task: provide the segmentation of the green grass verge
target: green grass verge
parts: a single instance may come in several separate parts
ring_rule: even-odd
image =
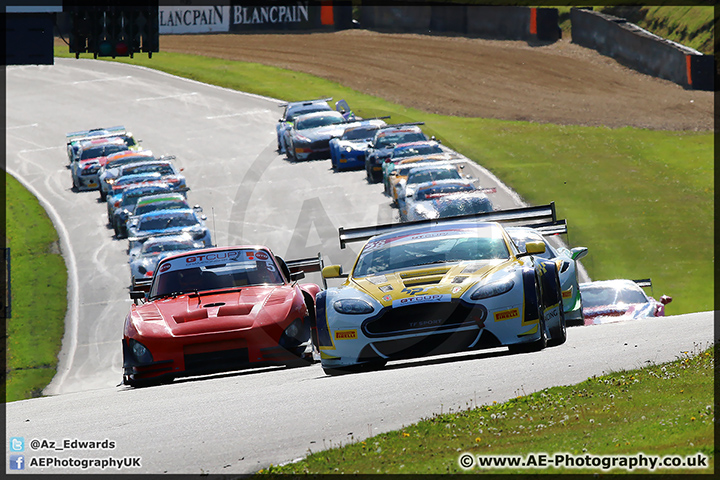
[[[488,458],[492,456],[519,456],[528,461],[531,453],[539,463],[541,453],[554,459],[556,454],[569,454],[577,458],[630,455],[695,457],[699,454],[706,458],[707,468],[656,469],[653,473],[714,473],[714,351],[710,349],[702,352],[685,353],[676,361],[632,371],[622,371],[591,378],[575,386],[554,387],[512,399],[507,402],[437,415],[410,426],[349,444],[310,454],[299,462],[281,466],[272,466],[259,472],[267,474],[337,474],[401,473],[405,474],[440,473],[500,473],[507,474],[594,473],[626,473],[625,469],[603,470],[598,467],[587,469],[566,468],[567,462],[559,467],[535,468],[527,467],[483,468],[476,466],[466,471],[457,463],[462,453]],[[650,473],[647,469],[637,468],[631,473]]]
[[[6,320],[7,330],[6,402],[40,396],[42,389],[50,382],[56,371],[64,328],[64,319],[67,306],[67,269],[59,250],[58,236],[52,223],[36,198],[11,176],[6,173],[6,241],[11,253],[11,318]]]

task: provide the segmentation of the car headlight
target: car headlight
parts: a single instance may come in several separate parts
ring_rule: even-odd
[[[153,360],[152,356],[149,350],[142,344],[134,339],[130,339],[129,341],[131,349],[133,355],[139,363],[151,363]]]
[[[501,295],[511,290],[516,285],[512,277],[505,277],[504,279],[477,287],[471,294],[470,299],[475,300]]]
[[[366,301],[358,299],[341,299],[343,300],[338,300],[333,303],[333,308],[338,312],[344,314],[365,314],[373,312],[373,307]]]
[[[347,146],[345,148],[346,153],[348,153],[352,152],[353,149],[351,147]]]

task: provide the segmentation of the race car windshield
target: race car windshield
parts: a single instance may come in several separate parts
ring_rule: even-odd
[[[170,175],[174,174],[173,168],[168,164],[143,164],[135,166],[128,167],[122,171],[124,175],[128,175],[146,173],[156,173],[160,175]]]
[[[426,140],[424,134],[420,132],[400,132],[398,133],[385,135],[378,137],[376,144],[376,148],[384,148],[402,143],[409,143],[417,141],[422,141]]]
[[[286,115],[286,120],[290,122],[294,121],[299,115],[301,115],[323,111],[331,111],[330,107],[326,105],[320,105],[311,108],[307,107],[303,109],[293,110]]]
[[[342,140],[366,140],[372,138],[375,131],[379,128],[375,127],[368,127],[366,128],[357,128],[346,130],[343,135]]]
[[[115,181],[114,186],[126,185],[139,182],[144,180],[160,178],[160,173],[152,173],[147,175],[139,176],[124,176],[119,178]]]
[[[324,115],[320,116],[316,116],[304,119],[297,122],[296,126],[297,130],[302,130],[321,127],[324,126],[342,123],[344,122],[343,116],[339,114],[334,114],[335,112],[332,114]]]
[[[188,208],[187,202],[179,201],[169,201],[165,202],[155,202],[147,204],[138,205],[135,211],[135,215],[140,215],[154,211],[159,210],[165,210],[184,209]]]
[[[112,160],[108,162],[105,166],[106,169],[109,169],[132,163],[136,163],[140,162],[151,161],[155,159],[150,156],[143,156],[139,157],[135,156],[131,156],[129,157],[125,157]]]
[[[461,232],[452,231],[430,232],[377,242],[369,242],[361,252],[353,272],[353,277],[361,277],[431,264],[452,263],[465,261],[498,260],[509,258],[509,251],[503,237],[491,226],[478,231],[469,230]]]
[[[148,254],[155,254],[164,252],[188,250],[196,248],[191,239],[184,242],[175,241],[171,242],[157,243],[145,243],[141,250],[141,254],[145,255]]]
[[[401,158],[413,156],[424,155],[428,155],[440,153],[443,153],[442,149],[437,145],[429,145],[425,146],[416,146],[403,148],[393,151],[392,158]]]
[[[644,293],[638,286],[636,289],[631,286],[623,287],[591,286],[582,287],[581,292],[582,301],[585,307],[589,308],[621,304],[632,304],[647,303],[647,299]]]
[[[169,261],[160,266],[158,277],[151,287],[150,298],[195,291],[199,292],[220,289],[239,288],[256,285],[281,285],[285,283],[276,264],[267,252],[260,250],[233,250],[227,251],[206,253],[202,251],[193,254]],[[191,269],[186,267],[192,265]]]
[[[475,189],[474,185],[466,184],[456,184],[450,185],[435,186],[431,188],[423,189],[415,193],[415,200],[426,200],[443,194],[447,194],[455,192],[471,191]]]
[[[435,181],[453,179],[461,179],[459,172],[455,169],[440,169],[436,170],[426,170],[414,172],[411,172],[408,177],[408,184],[414,184]]]
[[[110,145],[105,145],[94,147],[88,149],[83,151],[80,158],[82,160],[106,156],[120,151],[128,150],[128,146],[123,144],[114,144]]]
[[[138,230],[143,231],[161,230],[171,228],[191,226],[197,225],[198,223],[197,219],[191,213],[186,215],[168,216],[154,217],[142,219],[138,226]]]

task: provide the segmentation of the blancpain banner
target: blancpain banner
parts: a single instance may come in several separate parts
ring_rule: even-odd
[[[247,6],[237,5],[233,7],[233,24],[238,25],[250,25],[265,24],[269,25],[295,23],[309,22],[309,8],[307,3],[299,3],[295,5],[266,5],[262,6],[254,5]]]
[[[228,32],[230,23],[230,6],[159,6],[159,34],[210,33]]]

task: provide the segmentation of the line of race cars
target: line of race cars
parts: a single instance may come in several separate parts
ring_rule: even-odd
[[[335,111],[327,104],[332,98],[285,103],[284,111],[276,126],[278,153],[284,153],[290,161],[330,158],[334,171],[364,169],[369,183],[383,182],[385,194],[392,198],[392,205],[398,208],[400,220],[405,221],[447,217],[493,211],[493,204],[486,194],[495,192],[495,188],[483,188],[476,186],[477,180],[462,174],[464,163],[459,154],[441,144],[433,137],[428,137],[421,129],[422,122],[391,124],[385,122],[389,117],[363,119],[355,115],[344,100],[337,101]]]
[[[286,261],[264,245],[213,247],[200,206],[188,206],[186,180],[171,163],[172,157],[153,157],[122,126],[68,134],[68,153],[75,189],[98,189],[108,203],[108,220],[118,237],[128,236],[131,271],[131,306],[123,328],[123,383],[132,386],[153,385],[183,376],[267,365],[308,365],[319,359],[327,375],[379,368],[392,360],[504,346],[521,353],[565,343],[568,325],[600,323],[597,318],[664,314],[665,296],[658,303],[639,289],[647,306],[596,306],[603,298],[621,302],[620,295],[595,293],[601,282],[578,285],[577,262],[589,252],[586,247],[554,247],[546,237],[567,233],[567,222],[557,218],[554,204],[495,211],[486,194],[493,190],[476,188],[474,179],[464,176],[460,156],[424,135],[418,125],[386,125],[382,119],[359,120],[341,100],[332,111],[325,100],[288,103],[278,128],[278,148],[294,160],[335,155],[335,169],[358,168],[361,149],[369,182],[383,180],[386,192],[398,204],[401,222],[338,230],[341,249],[349,242],[365,242],[348,274],[340,265],[324,266],[322,256]],[[310,272],[321,272],[323,285],[297,282]],[[470,193],[482,200],[477,208],[462,196]],[[324,142],[318,132],[330,126],[336,129]],[[365,138],[353,149],[348,144],[354,136]],[[593,307],[583,309],[584,288]],[[82,155],[90,149],[98,149],[104,156]],[[342,284],[328,287],[327,279],[338,279]],[[316,126],[299,129],[308,120]]]
[[[106,201],[108,224],[114,231],[115,238],[128,238],[129,244],[128,248],[132,289],[142,285],[148,287],[158,260],[174,253],[212,246],[211,234],[205,223],[206,218],[201,207],[197,205],[191,207],[187,200],[188,187],[182,171],[173,164],[173,156],[154,156],[152,151],[143,149],[137,139],[122,126],[115,126],[68,133],[66,137],[69,167],[71,174],[73,191],[99,191],[100,201]]]

